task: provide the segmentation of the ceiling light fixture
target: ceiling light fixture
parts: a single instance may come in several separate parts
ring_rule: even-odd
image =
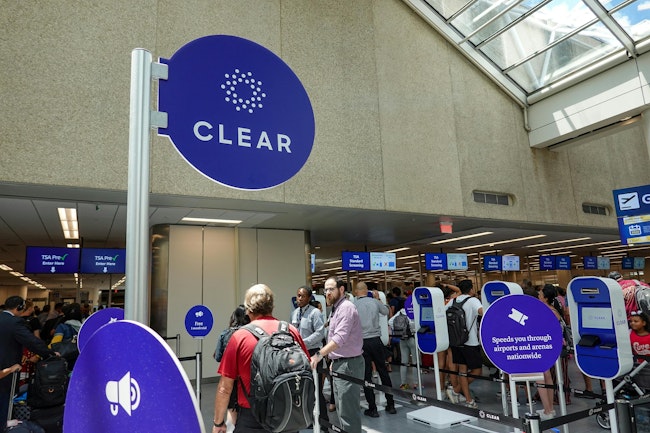
[[[569,239],[551,242],[536,244],[524,246],[527,248],[532,248],[551,245],[561,244],[562,243],[575,242],[592,239],[590,238],[592,237],[583,237],[581,238]]]
[[[67,244],[66,247],[69,248],[80,248],[80,244]]]
[[[553,248],[539,250],[539,252],[548,252],[567,249],[568,248],[572,249],[581,248],[592,246],[603,245],[615,243],[620,243],[620,240],[616,240],[612,241],[608,241],[586,244],[581,244],[571,245]]]
[[[61,225],[65,239],[79,239],[79,232],[77,216],[77,212],[76,208],[58,208],[58,213]]]
[[[408,247],[401,247],[403,248],[398,248],[391,250],[385,251],[388,253],[394,253],[403,251],[411,249]]]
[[[487,247],[492,247],[496,245],[500,245],[508,243],[520,242],[523,241],[537,238],[546,237],[546,235],[534,235],[532,236],[524,237],[501,241],[497,241],[484,244],[470,246],[458,248],[455,250],[460,251],[470,249],[480,248]]]
[[[493,234],[493,232],[483,232],[479,233],[463,236],[432,242],[431,245],[435,245],[447,243],[465,239],[468,239],[483,236]]]
[[[225,224],[239,224],[243,221],[241,220],[218,219],[205,218],[201,218],[185,217],[181,219],[181,220],[185,222],[195,222],[204,223]]]
[[[6,271],[11,271],[14,270],[10,267],[4,264],[0,264],[0,269]]]

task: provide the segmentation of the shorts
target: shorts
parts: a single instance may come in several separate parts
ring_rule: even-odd
[[[481,346],[461,346],[457,347],[451,347],[453,363],[457,364],[466,365],[468,370],[472,370],[482,368],[482,361]]]

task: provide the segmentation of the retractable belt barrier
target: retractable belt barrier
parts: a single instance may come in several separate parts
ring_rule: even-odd
[[[615,408],[616,404],[598,404],[591,408],[561,416],[557,416],[550,420],[540,421],[535,413],[532,418],[516,418],[496,412],[489,412],[482,409],[477,409],[461,406],[445,401],[441,401],[434,397],[428,397],[411,391],[394,388],[357,378],[326,369],[322,371],[328,376],[339,378],[360,385],[364,387],[407,399],[418,405],[425,404],[460,413],[496,423],[528,431],[527,427],[534,419],[539,423],[540,431],[546,430],[593,416],[605,411]],[[456,372],[441,369],[440,372],[448,373],[501,383],[506,381],[500,378],[488,377]],[[323,420],[322,424],[338,433],[348,433],[339,427]],[[596,397],[601,396],[587,391],[573,390],[580,393],[592,395]],[[650,398],[638,400],[644,402],[650,402]],[[548,388],[558,388],[552,385],[544,385]]]

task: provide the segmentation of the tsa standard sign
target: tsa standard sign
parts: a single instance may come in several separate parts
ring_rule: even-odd
[[[245,190],[261,190],[277,186],[294,176],[303,166],[309,157],[313,144],[315,129],[313,110],[308,96],[300,81],[286,63],[269,50],[249,40],[227,35],[212,35],[197,39],[183,46],[169,59],[160,59],[161,63],[168,64],[168,79],[159,81],[159,111],[168,113],[168,128],[159,128],[159,134],[169,136],[174,145],[187,162],[204,175],[222,185]]]

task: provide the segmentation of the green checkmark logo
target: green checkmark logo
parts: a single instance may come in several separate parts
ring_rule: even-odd
[[[65,261],[65,260],[68,255],[68,253],[67,253],[62,256],[62,260]]]
[[[116,261],[119,256],[119,254],[115,255],[112,259],[114,261]]]

